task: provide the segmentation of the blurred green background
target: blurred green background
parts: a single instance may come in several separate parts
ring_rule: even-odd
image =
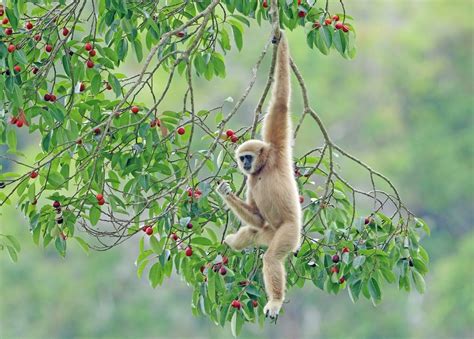
[[[255,325],[246,325],[241,338],[472,338],[474,331],[474,284],[473,179],[473,90],[474,6],[472,0],[392,1],[367,0],[346,3],[347,10],[356,19],[358,54],[354,61],[346,61],[334,52],[328,57],[308,49],[302,29],[289,34],[292,54],[306,79],[313,105],[326,123],[334,141],[392,179],[415,214],[425,218],[432,228],[432,236],[423,241],[431,256],[426,294],[405,293],[392,286],[386,288],[383,303],[375,309],[366,299],[353,305],[345,292],[338,296],[328,296],[314,286],[290,290],[289,301],[276,326],[268,323],[262,329]],[[6,253],[0,252],[0,338],[132,337],[182,338],[231,338],[230,328],[219,328],[205,319],[191,316],[191,291],[176,275],[154,291],[144,279],[137,279],[134,263],[137,253],[138,238],[108,252],[93,252],[87,257],[74,242],[70,244],[66,259],[61,259],[53,249],[44,250],[33,245],[26,221],[14,207],[2,207],[0,218],[0,233],[13,234],[23,241],[18,264],[12,264]],[[227,61],[227,80],[198,81],[197,92],[202,108],[212,107],[230,96],[237,98],[247,85],[253,65],[270,29],[254,27],[246,36],[242,53],[232,52]],[[266,69],[263,69],[256,89],[232,124],[237,128],[247,123],[263,86]],[[305,150],[305,145],[317,145],[316,127],[312,123],[305,126],[297,145],[297,151]],[[32,155],[39,145],[36,137],[23,131],[23,152]],[[363,188],[368,179],[343,166],[343,174]],[[181,107],[181,85],[177,84],[173,90],[176,94],[164,104],[170,108]],[[292,106],[296,115],[300,114],[301,102],[296,89]],[[135,72],[138,66],[132,59],[124,71]]]

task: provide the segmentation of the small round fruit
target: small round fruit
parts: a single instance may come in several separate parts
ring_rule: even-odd
[[[9,19],[8,18],[4,18],[2,21],[2,25],[3,24],[5,25],[9,23]]]
[[[250,281],[246,280],[242,281],[240,281],[239,284],[239,286],[244,287],[250,285]]]
[[[331,266],[331,272],[334,273],[338,273],[339,272],[339,268],[337,266],[333,266],[332,268]]]
[[[10,119],[10,123],[13,125],[17,123],[16,122],[19,120],[15,117],[13,115]]]
[[[185,255],[188,257],[190,257],[193,253],[192,249],[191,247],[187,247],[185,251]]]
[[[8,49],[7,49],[9,53],[13,53],[16,49],[16,46],[12,44],[11,43],[8,47]]]
[[[334,263],[338,263],[340,259],[338,254],[336,254],[332,256],[332,260]]]
[[[41,35],[40,34],[36,34],[34,37],[34,40],[38,42],[41,40]]]
[[[83,142],[82,139],[77,139],[76,142],[77,145],[82,145]]]
[[[371,222],[371,218],[370,217],[366,217],[364,220],[364,224],[366,225],[370,223]]]
[[[44,100],[46,101],[50,101],[51,99],[51,95],[48,93],[47,92],[44,96]]]
[[[33,28],[33,24],[32,23],[28,21],[25,26],[27,28],[25,29],[31,30]]]
[[[180,31],[176,33],[176,36],[180,38],[183,38],[185,36],[185,32],[184,31]]]
[[[94,66],[94,62],[91,60],[87,60],[86,64],[88,68],[93,68]]]
[[[326,25],[330,25],[332,23],[332,19],[330,18],[326,18],[328,19],[324,19],[326,20],[324,21]]]
[[[264,8],[268,8],[268,1],[266,0],[264,0],[262,4],[263,9]]]
[[[55,208],[59,208],[61,205],[59,201],[54,201],[53,204],[54,209]]]
[[[303,18],[306,16],[306,11],[302,10],[299,10],[298,13],[298,17]]]
[[[177,241],[179,238],[177,234],[175,233],[171,233],[170,238],[175,241]]]
[[[234,131],[230,129],[229,128],[226,132],[226,134],[228,137],[232,137],[234,135]]]
[[[37,171],[33,171],[32,173],[31,171],[30,178],[34,179],[38,177],[38,172]]]
[[[223,276],[227,274],[227,269],[225,267],[221,267],[219,271],[219,273]]]
[[[99,128],[95,128],[94,130],[94,134],[99,135],[101,133],[101,129]]]
[[[105,199],[101,199],[99,200],[98,201],[98,205],[102,206],[103,205],[105,204]]]
[[[348,253],[350,251],[348,247],[344,247],[342,250],[342,253]]]
[[[256,300],[252,300],[252,305],[254,308],[258,307],[258,301]]]
[[[225,265],[229,264],[228,263],[228,257],[227,256],[223,256],[222,259],[222,263]]]
[[[96,56],[96,50],[92,49],[93,50],[89,51],[89,55],[92,57]]]
[[[47,44],[45,48],[46,52],[50,53],[53,49],[53,47],[51,45]]]
[[[52,94],[50,94],[50,100],[48,101],[53,102],[55,102],[57,99],[56,95]]]
[[[339,30],[343,28],[344,24],[343,26],[342,22],[338,22],[335,24],[335,28]]]
[[[192,229],[193,228],[193,224],[192,223],[188,223],[187,226],[188,229]]]
[[[151,235],[153,234],[153,230],[152,227],[148,226],[145,230],[145,233],[150,236]]]
[[[10,28],[6,28],[5,30],[5,34],[8,36],[13,34],[13,29],[9,27]]]
[[[299,198],[299,202],[302,204],[304,201],[304,196],[300,195]]]
[[[97,194],[96,197],[97,200],[101,200],[104,199],[104,198],[102,194]]]
[[[107,90],[111,90],[112,89],[112,85],[111,87],[110,83],[107,82],[106,84],[106,88]]]
[[[21,128],[23,125],[24,124],[22,120],[18,120],[16,123],[16,126],[19,128]]]
[[[14,67],[14,71],[18,73],[19,72],[21,72],[21,67],[19,65],[15,65]]]
[[[180,135],[184,135],[185,133],[185,129],[184,127],[180,127],[177,129],[177,133]]]
[[[319,29],[321,26],[322,25],[318,22],[316,22],[313,24],[313,28]]]
[[[331,18],[335,21],[338,21],[339,20],[339,16],[337,15],[335,15]]]
[[[32,73],[34,74],[37,74],[39,70],[37,67],[33,67],[32,69]]]
[[[343,276],[339,279],[339,283],[342,284],[345,282],[345,277]]]
[[[233,300],[231,304],[232,307],[235,308],[239,309],[241,308],[241,304],[239,300]]]
[[[86,88],[85,84],[83,83],[81,83],[80,86],[79,90],[81,91],[79,92],[83,92]]]
[[[232,135],[231,137],[231,141],[232,143],[236,143],[239,139],[236,135]]]
[[[349,27],[345,25],[344,24],[342,28],[343,32],[347,32],[345,33],[349,32]]]
[[[69,29],[65,27],[64,27],[62,31],[62,35],[65,36],[67,36],[69,33]]]
[[[91,43],[86,43],[85,46],[85,50],[87,51],[91,51],[92,49],[93,48]]]
[[[139,107],[135,106],[132,106],[131,111],[132,113],[137,114],[139,111]]]

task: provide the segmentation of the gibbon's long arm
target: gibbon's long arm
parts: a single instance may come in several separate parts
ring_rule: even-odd
[[[276,65],[276,70],[275,83],[273,89],[272,99],[270,105],[269,110],[265,118],[263,128],[263,140],[282,150],[290,145],[291,131],[291,122],[289,114],[289,102],[291,89],[289,67],[289,54],[287,41],[285,36],[283,34],[279,43]]]
[[[232,193],[227,195],[225,199],[228,205],[232,210],[242,221],[248,225],[256,227],[264,227],[265,221],[256,208],[254,208],[245,202],[240,199]]]

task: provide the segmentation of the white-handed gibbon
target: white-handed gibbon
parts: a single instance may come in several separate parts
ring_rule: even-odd
[[[264,245],[268,247],[263,257],[263,272],[265,287],[269,299],[264,309],[264,314],[273,318],[277,317],[285,297],[286,276],[284,262],[288,254],[298,248],[300,241],[301,219],[301,210],[298,191],[292,164],[292,129],[289,111],[290,88],[289,57],[288,45],[286,39],[282,36],[278,46],[275,83],[268,113],[265,117],[262,130],[263,140],[250,140],[243,143],[236,151],[236,158],[239,168],[248,178],[248,187],[246,201],[242,200],[231,192],[231,188],[227,182],[220,183],[217,190],[229,207],[244,224],[235,234],[227,235],[224,242],[234,250],[240,250],[251,245]]]

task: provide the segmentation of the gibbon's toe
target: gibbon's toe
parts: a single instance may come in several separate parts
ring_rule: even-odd
[[[223,242],[227,245],[233,249],[234,249],[233,242],[233,241],[235,237],[235,235],[234,234],[230,234],[226,236]]]
[[[263,310],[264,313],[266,317],[271,317],[269,318],[273,319],[277,318],[280,310],[282,306],[282,301],[278,300],[270,300],[265,306]]]

